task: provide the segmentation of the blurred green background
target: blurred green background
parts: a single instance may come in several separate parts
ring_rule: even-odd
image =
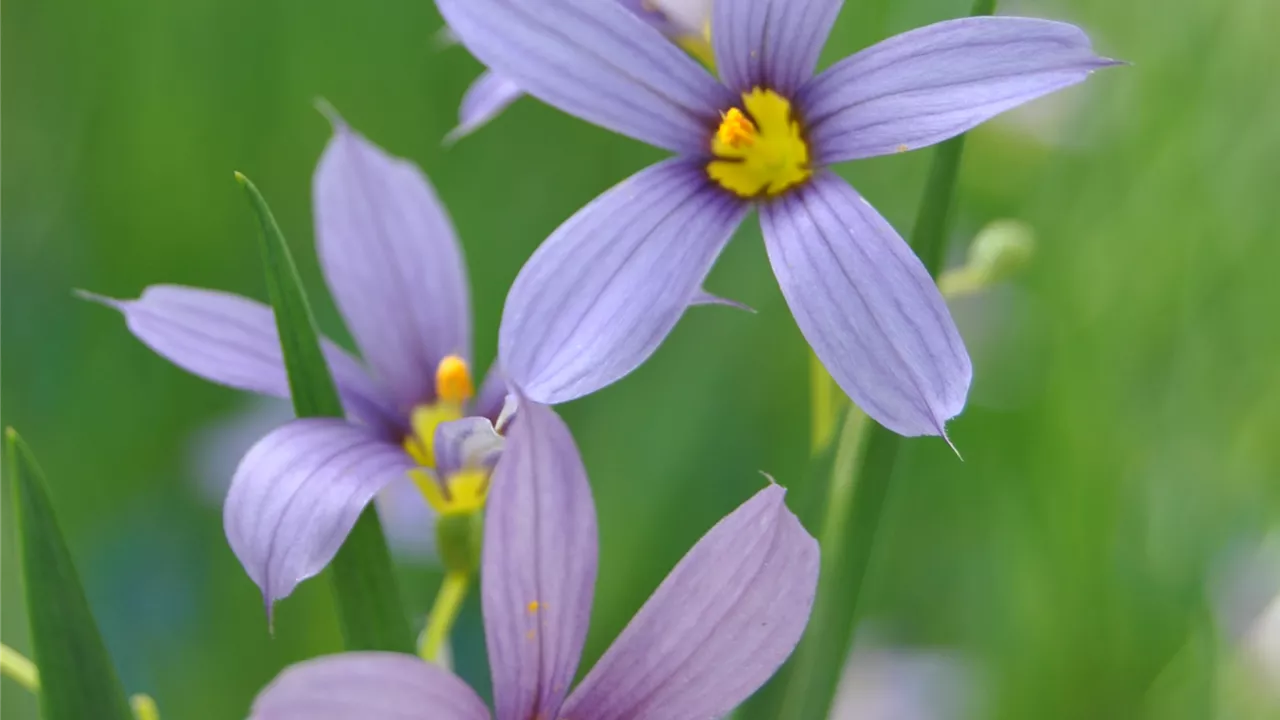
[[[1276,594],[1265,573],[1231,571],[1280,523],[1280,84],[1280,5],[1273,0],[1027,0],[999,11],[1071,20],[1088,29],[1100,53],[1133,62],[973,132],[961,172],[953,256],[990,220],[1016,217],[1035,229],[1038,254],[1021,278],[955,307],[978,373],[968,409],[950,428],[964,463],[937,439],[906,442],[869,579],[866,613],[879,644],[958,657],[969,703],[942,702],[945,718],[1280,718],[1280,675],[1267,676],[1251,613]],[[249,398],[178,371],[128,334],[119,315],[72,298],[73,287],[133,298],[149,283],[183,283],[265,297],[251,214],[231,172],[244,171],[264,191],[291,243],[326,331],[345,337],[319,275],[311,239],[310,176],[329,131],[311,102],[322,95],[376,143],[423,166],[454,217],[471,269],[479,366],[492,359],[504,291],[537,243],[580,205],[660,154],[526,99],[454,148],[441,147],[465,87],[481,68],[462,50],[435,47],[440,18],[429,1],[127,0],[9,0],[2,9],[3,424],[17,426],[42,462],[75,559],[128,691],[153,693],[166,719],[241,718],[255,692],[288,662],[340,648],[327,583],[311,580],[278,607],[275,638],[268,635],[258,594],[224,542],[217,493],[198,489],[200,431],[245,413]],[[761,487],[760,469],[794,484],[808,469],[808,353],[775,285],[753,222],[725,253],[707,286],[760,310],[694,309],[651,361],[620,384],[562,408],[585,455],[600,513],[602,559],[587,661],[599,655],[679,556],[718,518]],[[849,0],[826,56],[830,59],[916,25],[965,14],[968,0]],[[852,164],[845,174],[905,234],[913,219],[930,151]],[[4,643],[28,648],[5,481],[1,566]],[[432,571],[406,564],[405,603],[419,615],[431,598]],[[35,718],[34,701],[6,678],[0,708],[5,718]],[[474,607],[463,621],[461,659],[477,639]],[[1261,592],[1236,603],[1238,575]]]

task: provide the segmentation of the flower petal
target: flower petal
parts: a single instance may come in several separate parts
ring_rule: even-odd
[[[487,418],[496,423],[505,403],[509,391],[506,377],[498,363],[494,362],[490,367],[471,405],[469,414]]]
[[[124,314],[129,330],[148,347],[185,370],[216,383],[261,394],[287,398],[290,393],[273,312],[267,304],[229,293],[174,285],[152,285],[137,300],[117,300],[82,291],[80,296],[115,309]],[[322,341],[325,356],[347,412],[385,433],[397,432],[401,423],[385,390],[372,380],[356,360],[328,339]]]
[[[410,162],[389,155],[334,117],[334,134],[319,163],[313,182],[318,254],[331,291],[368,364],[391,389],[406,416],[413,406],[434,400],[434,379],[439,361],[449,353],[471,358],[471,319],[466,270],[452,224],[424,174]]]
[[[671,159],[644,170],[606,192],[565,222],[540,246],[520,272],[506,300],[499,339],[499,352],[505,373],[530,399],[555,404],[590,393],[627,375],[653,353],[697,295],[701,282],[750,206],[710,183],[701,165],[691,160]]]
[[[666,578],[567,701],[560,717],[606,720],[697,720],[724,716],[761,686],[793,651],[807,623],[815,594],[819,567],[819,546],[784,504],[784,489],[772,484],[723,519],[694,546]]]
[[[1117,63],[1094,55],[1087,34],[1071,24],[1043,20],[1009,17],[974,17],[941,22],[898,35],[840,61],[804,86],[798,99],[819,163],[826,164],[925,147],[959,134],[1000,113],[1048,93],[1083,81],[1093,70]]]
[[[494,118],[513,102],[523,95],[523,91],[514,82],[503,76],[490,70],[486,70],[473,82],[464,95],[459,110],[459,123],[445,138],[446,144],[450,144],[469,134]]]
[[[768,254],[784,295],[803,334],[840,387],[872,418],[903,436],[943,434],[943,423],[963,409],[972,374],[969,357],[942,297],[923,265],[892,227],[843,180],[828,172],[820,172],[802,189],[762,206],[760,215]]]
[[[756,87],[770,88],[788,97],[810,78],[844,0],[715,0],[712,6],[712,40],[715,51],[717,69],[726,85],[740,95]]]
[[[482,700],[462,680],[441,668],[409,655],[385,652],[351,652],[320,657],[290,666],[278,675],[255,699],[249,720],[403,720],[485,720],[490,716]]]
[[[252,447],[238,466],[224,505],[224,525],[229,544],[251,578],[261,588],[268,607],[291,592],[299,582],[318,573],[332,559],[367,504],[385,486],[404,477],[414,463],[400,447],[377,437],[365,429],[335,418],[297,419],[273,431]]]
[[[427,502],[422,492],[414,481],[407,476],[401,480],[391,482],[376,496],[375,501],[385,537],[395,559],[399,561],[438,565],[435,531],[436,515]]]
[[[551,409],[522,398],[508,437],[506,449],[494,473],[485,520],[482,574],[482,601],[497,720],[524,720],[528,718],[559,718],[558,709],[577,669],[588,626],[597,567],[597,532],[595,511],[586,473],[569,430]]]
[[[436,428],[433,441],[435,456],[435,470],[442,478],[464,469],[475,468],[492,469],[501,455],[504,443],[503,437],[496,432],[491,421],[483,417],[468,417],[453,421],[441,422]]]
[[[734,98],[704,69],[656,30],[617,2],[594,0],[559,0],[534,4],[517,0],[438,0],[437,7],[469,50],[486,65],[514,81],[529,94],[584,120],[672,151],[705,154],[721,110],[730,106]]]

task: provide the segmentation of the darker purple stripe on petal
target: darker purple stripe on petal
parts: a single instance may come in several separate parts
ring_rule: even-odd
[[[956,135],[1008,109],[1085,79],[1094,70],[1115,63],[1094,55],[1087,36],[1079,28],[1065,23],[1023,18],[985,17],[946,21],[898,35],[840,61],[802,87],[796,100],[808,124],[816,162],[824,164],[919,148]]]
[[[815,352],[844,391],[875,420],[903,435],[941,434],[944,422],[962,410],[972,374],[969,358],[937,288],[916,257],[888,223],[844,181],[824,171],[800,191],[782,201],[761,208],[766,247],[780,285],[799,326]]]
[[[501,459],[495,469],[485,518],[482,597],[486,639],[493,676],[497,718],[558,718],[560,706],[577,669],[588,626],[597,566],[597,535],[595,511],[585,470],[569,431],[552,410],[522,397]]]
[[[652,27],[617,3],[591,0],[561,0],[536,6],[510,0],[440,0],[438,7],[464,43],[485,64],[508,77],[528,93],[567,112],[607,128],[676,152],[704,152],[719,111],[731,103],[733,97],[700,66]]]
[[[562,716],[610,720],[692,720],[723,716],[761,686],[793,650],[807,622],[817,584],[819,553],[817,544],[785,506],[783,489],[771,484],[718,523],[679,562],[567,701]]]
[[[297,583],[319,572],[331,560],[366,505],[386,486],[404,478],[413,463],[399,446],[382,440],[368,430],[335,418],[294,420],[264,437],[245,455],[233,479],[224,510],[224,522],[229,543],[250,576],[262,590],[268,605],[288,595]]]
[[[648,168],[605,193],[563,224],[526,263],[507,298],[498,344],[506,374],[529,396],[541,402],[561,402],[594,391],[626,375],[653,353],[698,293],[701,282],[750,206],[709,183],[701,162],[675,159]]]

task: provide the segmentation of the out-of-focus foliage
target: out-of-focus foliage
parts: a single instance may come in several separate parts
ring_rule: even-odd
[[[999,9],[1081,23],[1101,53],[1133,62],[977,130],[966,144],[952,249],[957,263],[974,232],[995,218],[1018,218],[1035,231],[1037,255],[1020,278],[954,307],[976,362],[970,408],[949,428],[965,462],[939,441],[906,441],[865,596],[881,644],[945,649],[963,658],[976,718],[1267,717],[1242,646],[1220,621],[1214,593],[1222,561],[1280,524],[1280,282],[1279,204],[1280,171],[1279,6],[1272,0],[1025,1]],[[441,147],[464,88],[480,68],[462,49],[437,50],[439,18],[430,2],[306,3],[194,0],[166,3],[11,0],[0,23],[4,144],[2,258],[3,423],[19,426],[52,478],[51,497],[126,690],[152,692],[166,718],[240,717],[255,691],[287,663],[341,646],[328,586],[311,580],[277,607],[275,638],[268,636],[259,596],[222,539],[221,512],[196,486],[197,431],[252,407],[245,397],[177,371],[129,336],[117,314],[72,298],[72,287],[131,297],[152,282],[178,282],[266,297],[251,218],[231,171],[245,171],[271,200],[326,331],[345,337],[321,282],[311,241],[310,176],[329,130],[311,102],[322,95],[374,141],[423,165],[455,218],[471,268],[480,367],[492,357],[504,291],[538,241],[595,194],[661,155],[526,99],[454,148]],[[747,228],[725,253],[708,287],[759,309],[757,316],[717,307],[695,308],[654,358],[626,381],[562,409],[585,456],[600,513],[602,565],[585,666],[600,653],[675,561],[717,519],[760,487],[760,468],[789,483],[808,468],[807,352],[770,275],[756,229]],[[848,0],[827,55],[830,59],[894,32],[967,12],[968,0]],[[856,163],[846,174],[904,234],[915,215],[928,151]],[[8,504],[0,557],[5,643],[28,648]],[[476,607],[467,609],[455,658],[473,676],[480,665]],[[402,587],[407,606],[420,616],[438,577],[408,565]],[[34,701],[7,685],[0,708],[5,718],[34,718]]]

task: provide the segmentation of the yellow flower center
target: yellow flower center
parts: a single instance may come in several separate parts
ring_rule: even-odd
[[[747,198],[763,195],[774,196],[807,180],[811,175],[809,148],[803,136],[800,124],[792,115],[790,102],[775,92],[757,87],[742,96],[742,109],[734,107],[723,113],[721,122],[711,142],[711,149],[716,158],[706,165],[709,177],[736,195]]]
[[[410,475],[423,494],[430,506],[441,516],[465,515],[477,512],[484,506],[490,479],[488,471],[483,469],[468,469],[453,473],[440,481],[421,471],[411,471]]]
[[[442,423],[463,419],[464,404],[474,395],[474,388],[468,363],[459,356],[449,355],[439,363],[436,373],[436,402],[420,405],[413,410],[411,417],[412,433],[405,438],[403,445],[407,453],[423,468],[434,471],[437,467],[434,446],[436,429]],[[489,479],[487,470],[467,469],[437,480],[432,473],[414,469],[408,473],[430,505],[441,515],[458,515],[474,512],[483,507]]]

